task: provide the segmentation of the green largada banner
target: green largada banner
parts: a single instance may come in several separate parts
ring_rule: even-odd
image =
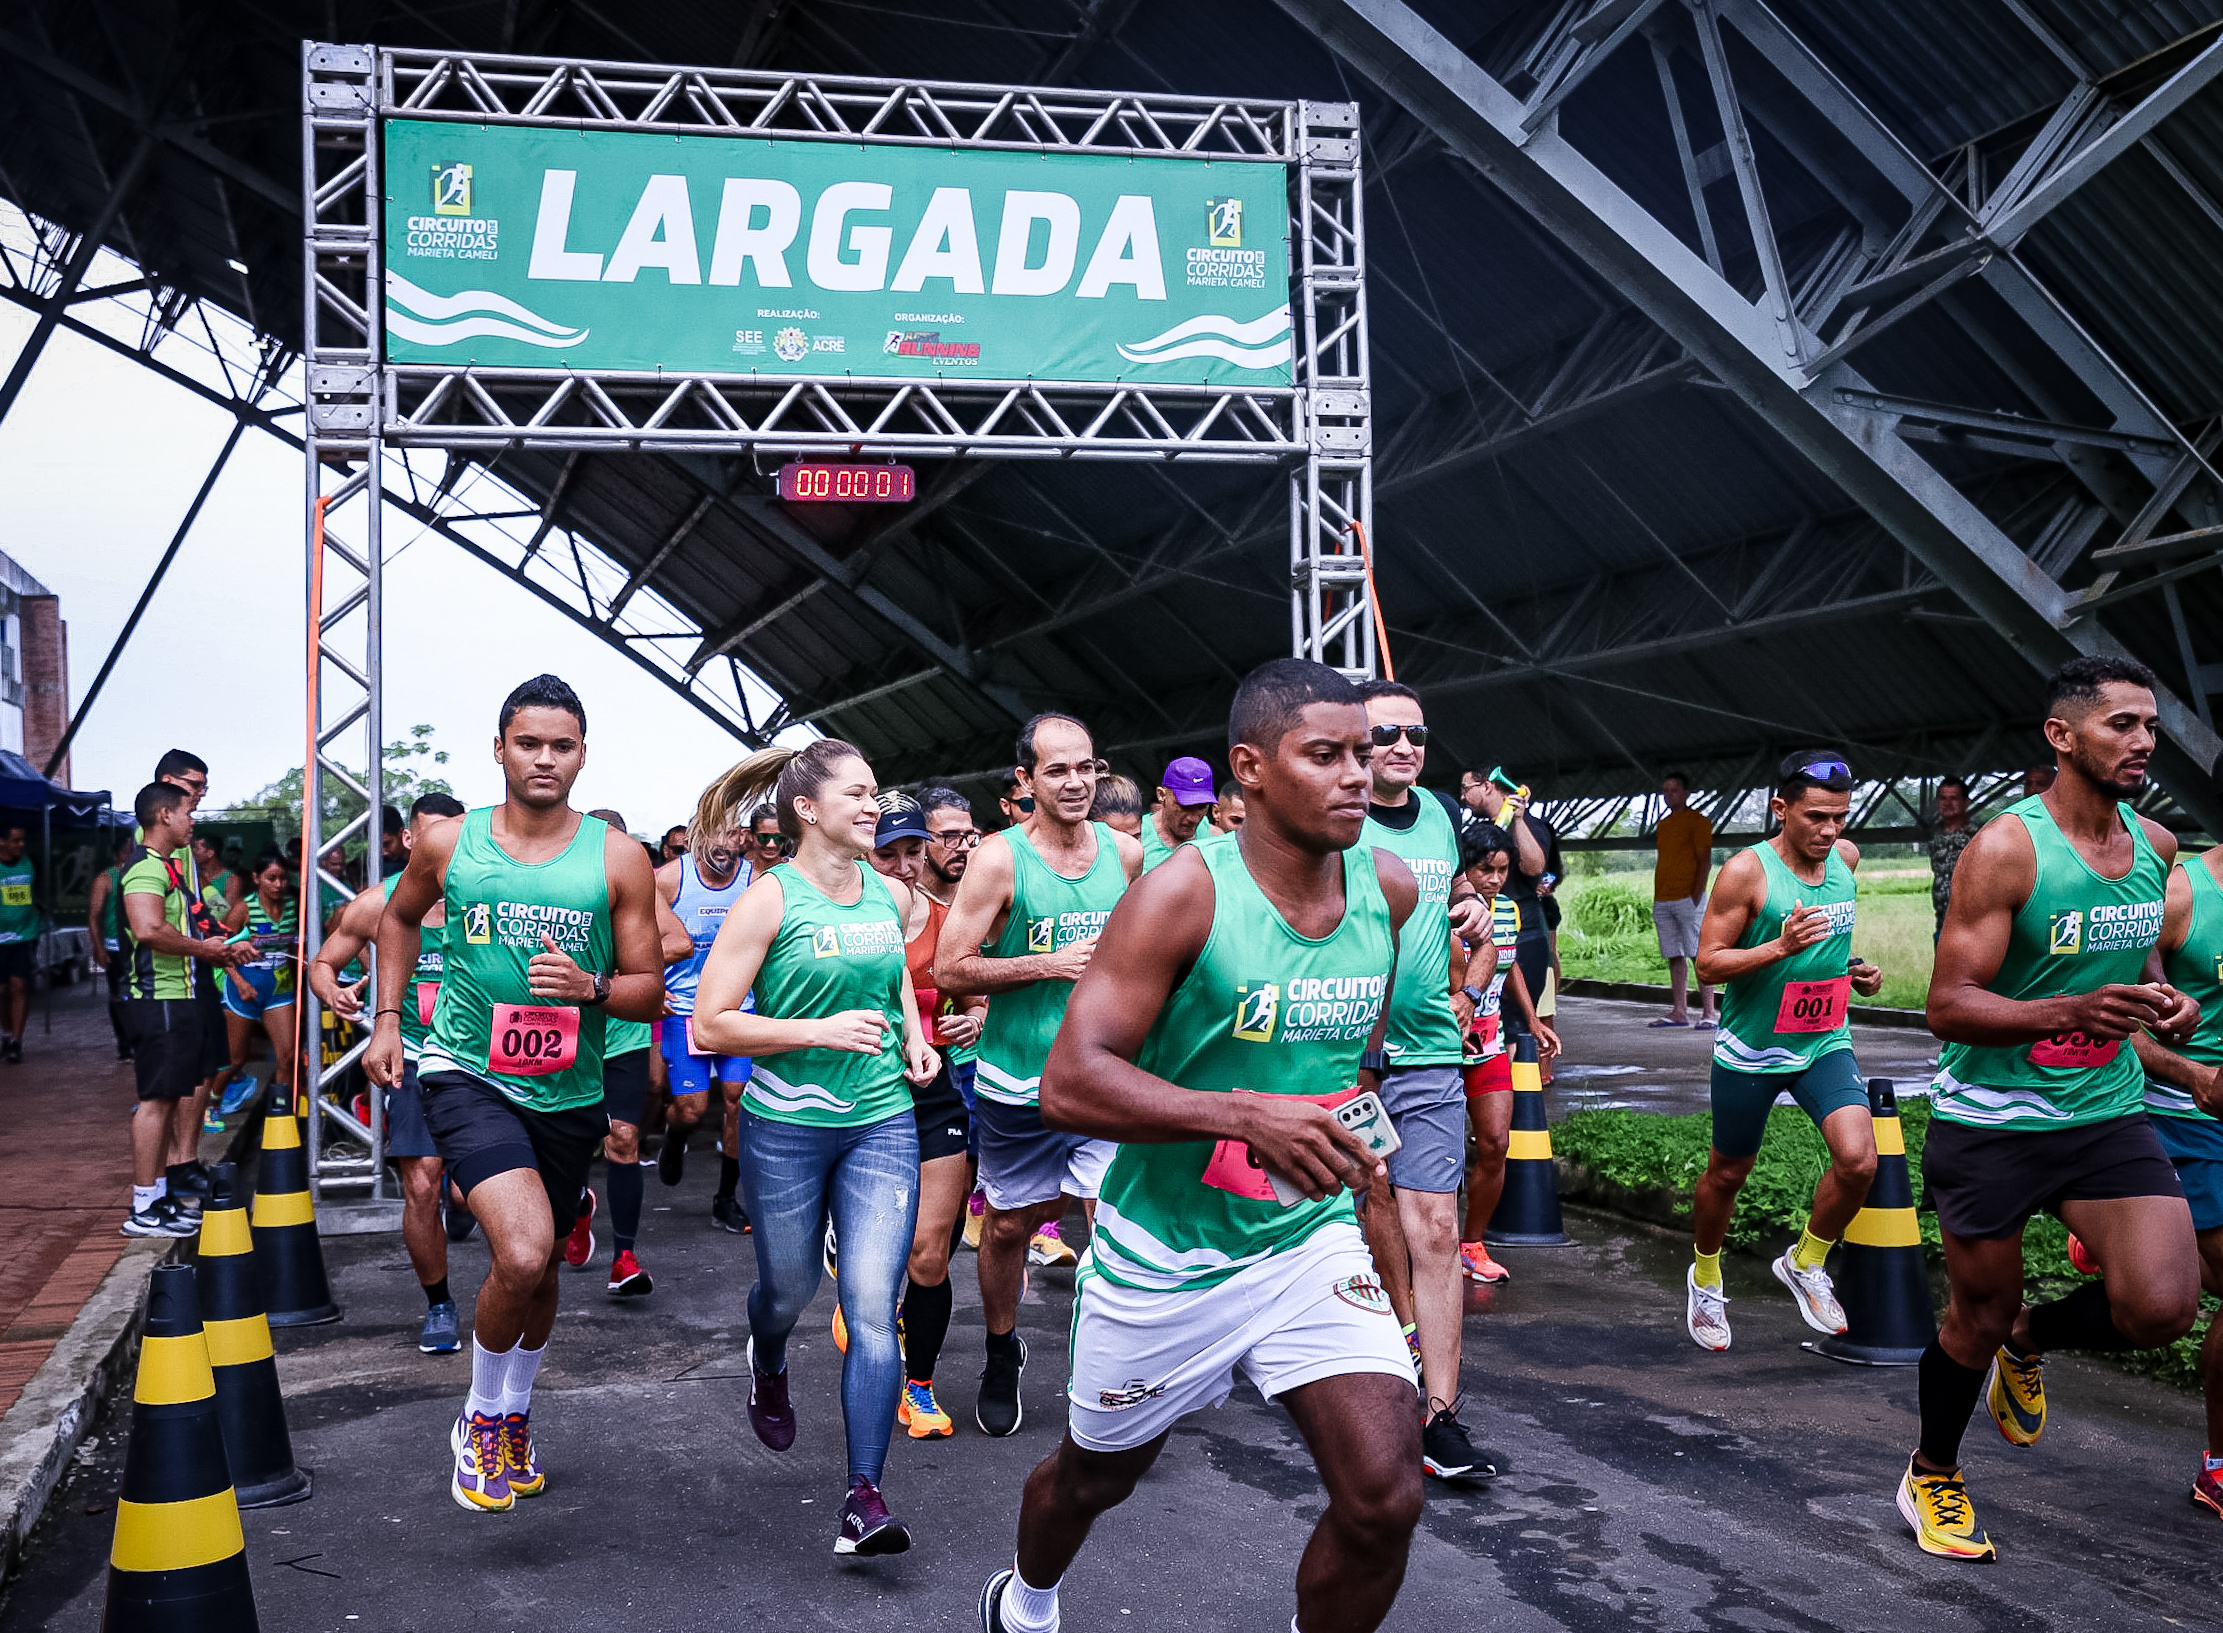
[[[1292,380],[1286,169],[1273,163],[885,145],[392,120],[385,122],[385,355],[393,363],[736,374],[1289,386]]]

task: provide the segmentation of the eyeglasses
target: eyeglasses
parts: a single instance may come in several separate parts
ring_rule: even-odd
[[[982,835],[978,829],[963,829],[933,833],[928,836],[931,842],[961,849],[971,849],[981,843]]]
[[[1415,748],[1425,748],[1429,739],[1429,729],[1424,725],[1379,724],[1369,727],[1370,740],[1375,747],[1386,748],[1394,744],[1401,734]]]
[[[783,849],[786,843],[785,836],[775,831],[770,832],[754,832],[750,837],[758,847],[768,849]]]

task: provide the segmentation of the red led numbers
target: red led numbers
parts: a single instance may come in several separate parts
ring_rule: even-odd
[[[779,467],[778,494],[782,500],[793,502],[888,503],[906,502],[915,497],[916,483],[914,468],[904,465],[862,465],[791,462]]]

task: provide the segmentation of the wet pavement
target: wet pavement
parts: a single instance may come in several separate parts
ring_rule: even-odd
[[[2050,1366],[2055,1421],[2039,1449],[2010,1450],[1979,1413],[1966,1453],[1973,1497],[2004,1557],[1992,1568],[1934,1561],[1913,1549],[1891,1497],[1915,1429],[1915,1374],[1844,1367],[1804,1353],[1796,1314],[1756,1259],[1728,1262],[1737,1347],[1721,1356],[1697,1352],[1681,1330],[1681,1249],[1662,1237],[1571,1211],[1574,1248],[1505,1251],[1514,1281],[1469,1293],[1466,1420],[1512,1471],[1486,1487],[1432,1487],[1392,1629],[1766,1630],[2126,1630],[2216,1625],[2223,1527],[2185,1496],[2203,1438],[2196,1396],[2071,1357]],[[918,1543],[899,1559],[837,1562],[831,1551],[843,1468],[826,1291],[791,1348],[802,1434],[789,1454],[766,1452],[746,1429],[743,1301],[752,1276],[749,1243],[707,1225],[711,1163],[698,1157],[677,1193],[652,1184],[641,1252],[659,1281],[649,1300],[616,1304],[603,1293],[606,1246],[593,1273],[564,1274],[562,1312],[535,1400],[549,1493],[505,1515],[465,1514],[446,1495],[446,1434],[466,1383],[467,1362],[414,1350],[421,1304],[396,1237],[336,1238],[325,1250],[345,1320],[276,1338],[298,1459],[316,1471],[311,1502],[242,1516],[263,1628],[298,1633],[725,1628],[973,1629],[978,1585],[1008,1559],[1019,1488],[1057,1433],[1071,1273],[1037,1272],[1020,1327],[1032,1349],[1021,1433],[989,1441],[969,1421],[982,1341],[971,1256],[958,1255],[958,1312],[941,1372],[956,1439],[895,1445],[886,1487]],[[1287,1629],[1296,1561],[1323,1499],[1288,1418],[1242,1386],[1224,1409],[1187,1420],[1132,1503],[1105,1519],[1065,1586],[1068,1629]],[[78,1633],[96,1627],[126,1425],[112,1418],[63,1490],[0,1614],[0,1628]],[[476,1241],[456,1251],[455,1285],[475,1287],[485,1259]]]

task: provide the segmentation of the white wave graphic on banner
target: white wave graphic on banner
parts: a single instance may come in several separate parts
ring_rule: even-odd
[[[857,1102],[816,1083],[788,1083],[760,1066],[756,1068],[749,1094],[772,1111],[793,1114],[814,1110],[839,1115],[853,1110]]]
[[[480,336],[507,338],[542,347],[572,346],[585,339],[589,330],[565,328],[492,291],[467,291],[454,296],[442,296],[420,288],[390,269],[386,274],[387,302],[385,320],[389,332],[420,345],[441,346]]]
[[[1270,368],[1289,363],[1292,357],[1291,308],[1285,305],[1274,312],[1246,323],[1216,313],[1189,319],[1149,339],[1117,346],[1121,355],[1130,362],[1147,365],[1192,357],[1209,357],[1243,368]]]

